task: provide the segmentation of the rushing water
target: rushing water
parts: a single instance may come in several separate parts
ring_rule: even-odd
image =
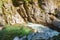
[[[15,39],[18,40],[18,39],[21,40],[25,40],[27,39],[23,39],[27,37],[28,40],[35,40],[46,39],[47,40],[49,38],[53,38],[51,37],[56,36],[60,33],[56,31],[51,29],[46,26],[44,26],[40,24],[38,24],[28,23],[27,26],[28,26],[35,30],[36,31],[38,31],[36,33],[32,33],[27,36],[25,36],[21,38],[16,37],[13,39],[15,40]],[[16,38],[17,38],[17,39],[16,39]]]

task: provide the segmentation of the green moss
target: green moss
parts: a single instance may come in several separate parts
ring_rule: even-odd
[[[0,40],[11,40],[16,36],[22,36],[27,35],[32,32],[31,29],[30,29],[26,27],[21,25],[22,26],[18,26],[14,25],[12,26],[10,25],[6,25],[4,29],[1,31],[0,32]]]
[[[0,9],[2,6],[2,1],[0,0]]]

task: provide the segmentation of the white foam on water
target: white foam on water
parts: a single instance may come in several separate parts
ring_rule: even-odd
[[[48,38],[45,36],[51,37],[56,36],[60,33],[56,31],[49,28],[49,27],[39,24],[28,23],[27,25],[33,29],[37,30],[40,34],[42,33],[42,35],[39,36],[43,36],[44,38]]]
[[[38,40],[43,39],[47,40],[48,38],[52,38],[54,36],[58,36],[59,34],[60,33],[56,31],[51,29],[48,27],[40,24],[28,23],[27,26],[32,28],[33,29],[38,31],[38,33],[32,33],[27,36],[24,36],[20,38],[19,37],[15,37],[14,40],[25,40],[25,38],[28,38],[28,40]]]

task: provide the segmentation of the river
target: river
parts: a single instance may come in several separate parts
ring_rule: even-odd
[[[54,36],[58,36],[60,33],[56,31],[51,29],[47,26],[45,26],[40,24],[28,23],[27,26],[30,27],[35,30],[35,34],[34,32],[28,35],[29,36],[24,36],[21,38],[15,37],[14,40],[27,40],[28,39],[29,40],[39,40],[43,39],[48,40],[50,37],[50,39]],[[27,39],[26,39],[26,38],[27,38]]]

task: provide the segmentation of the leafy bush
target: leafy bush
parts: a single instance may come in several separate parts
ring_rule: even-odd
[[[0,40],[11,40],[16,36],[21,36],[21,37],[25,35],[27,35],[32,32],[31,29],[24,26],[16,26],[6,25],[4,29],[1,31],[0,32]]]

